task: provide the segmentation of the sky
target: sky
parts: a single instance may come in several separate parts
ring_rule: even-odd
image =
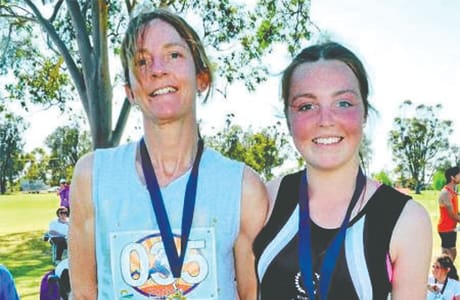
[[[371,172],[393,169],[391,151],[387,143],[393,120],[398,114],[398,107],[404,100],[409,99],[416,104],[443,105],[440,118],[454,120],[454,133],[451,140],[454,144],[460,145],[460,102],[458,91],[460,87],[460,0],[420,0],[416,1],[398,0],[349,0],[345,1],[329,0],[312,0],[310,15],[313,22],[334,40],[342,43],[356,53],[362,60],[368,72],[371,88],[369,100],[378,112],[378,116],[372,115],[365,130],[372,141],[373,158],[370,168]],[[279,99],[279,76],[273,76],[268,82],[261,85],[255,93],[249,93],[237,84],[229,90],[228,99],[213,99],[204,106],[198,108],[198,116],[201,120],[204,133],[223,126],[227,113],[234,113],[236,123],[257,128],[273,124],[278,121],[285,123],[282,113],[282,105]],[[27,151],[39,146],[43,146],[43,141],[56,127],[66,122],[66,118],[54,110],[33,109],[26,117],[32,126],[26,133]],[[265,61],[274,73],[278,73],[290,62],[283,56],[278,59],[272,57]],[[138,123],[139,112],[134,112],[124,136],[136,137],[140,135],[140,130],[132,130]]]

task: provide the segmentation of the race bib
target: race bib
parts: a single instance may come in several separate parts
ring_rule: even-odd
[[[174,278],[170,268],[159,231],[121,232],[111,233],[110,237],[111,257],[111,262],[113,281],[114,299],[166,299],[179,292],[188,299],[200,300],[217,299],[217,285],[215,239],[213,228],[192,228],[182,269],[181,278]],[[179,235],[174,234],[176,246],[180,250],[181,239]]]

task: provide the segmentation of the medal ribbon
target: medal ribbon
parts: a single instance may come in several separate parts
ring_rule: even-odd
[[[308,299],[312,300],[316,299],[314,291],[313,276],[313,266],[311,248],[311,232],[308,190],[307,175],[305,169],[299,189],[299,240],[299,262],[304,285],[308,295]],[[348,226],[352,210],[362,192],[366,179],[360,167],[359,169],[354,192],[343,221],[336,235],[327,248],[322,264],[320,272],[319,291],[320,299],[327,299],[328,291],[333,271],[337,262],[345,237],[346,230]]]
[[[175,245],[173,234],[167,214],[159,185],[145,144],[144,137],[140,142],[141,149],[140,150],[141,154],[142,166],[153,209],[156,217],[169,265],[173,275],[176,278],[180,278],[189,236],[191,228],[195,206],[198,172],[198,168],[203,150],[203,140],[200,138],[198,142],[198,148],[194,162],[186,187],[184,199],[184,204],[182,217],[180,255]]]

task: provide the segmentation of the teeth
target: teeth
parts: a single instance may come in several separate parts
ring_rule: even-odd
[[[339,137],[329,137],[325,138],[317,138],[313,140],[316,144],[323,144],[327,145],[335,143],[337,143],[342,139]]]
[[[166,88],[162,88],[157,90],[152,93],[153,96],[163,95],[168,93],[175,92],[176,90],[175,88],[171,87],[164,87]]]

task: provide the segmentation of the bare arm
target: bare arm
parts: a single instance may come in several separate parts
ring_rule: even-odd
[[[454,212],[452,204],[449,193],[443,189],[440,194],[439,197],[439,202],[440,206],[446,207],[449,217],[458,222],[460,222],[460,216],[455,212]]]
[[[267,222],[270,217],[273,210],[280,185],[283,177],[278,177],[268,182],[266,185],[267,190],[268,194],[269,207],[267,215],[266,222]]]
[[[92,200],[92,165],[93,155],[89,154],[78,161],[75,168],[72,182],[70,196],[72,203],[71,219],[69,231],[69,264],[70,278],[72,289],[73,299],[96,299],[97,295],[97,287],[96,264],[94,242],[94,216]]]
[[[235,252],[236,275],[239,298],[243,300],[253,300],[257,299],[257,281],[255,269],[255,258],[252,249],[253,242],[256,236],[259,232],[264,224],[268,208],[267,193],[264,185],[257,174],[247,166],[244,171],[241,211],[240,232],[235,245],[234,254]]]
[[[400,300],[409,299],[425,299],[427,279],[432,252],[432,231],[430,219],[425,209],[416,202],[411,200],[407,204],[403,210],[394,230],[390,245],[390,253],[393,265],[392,295],[392,299]]]

